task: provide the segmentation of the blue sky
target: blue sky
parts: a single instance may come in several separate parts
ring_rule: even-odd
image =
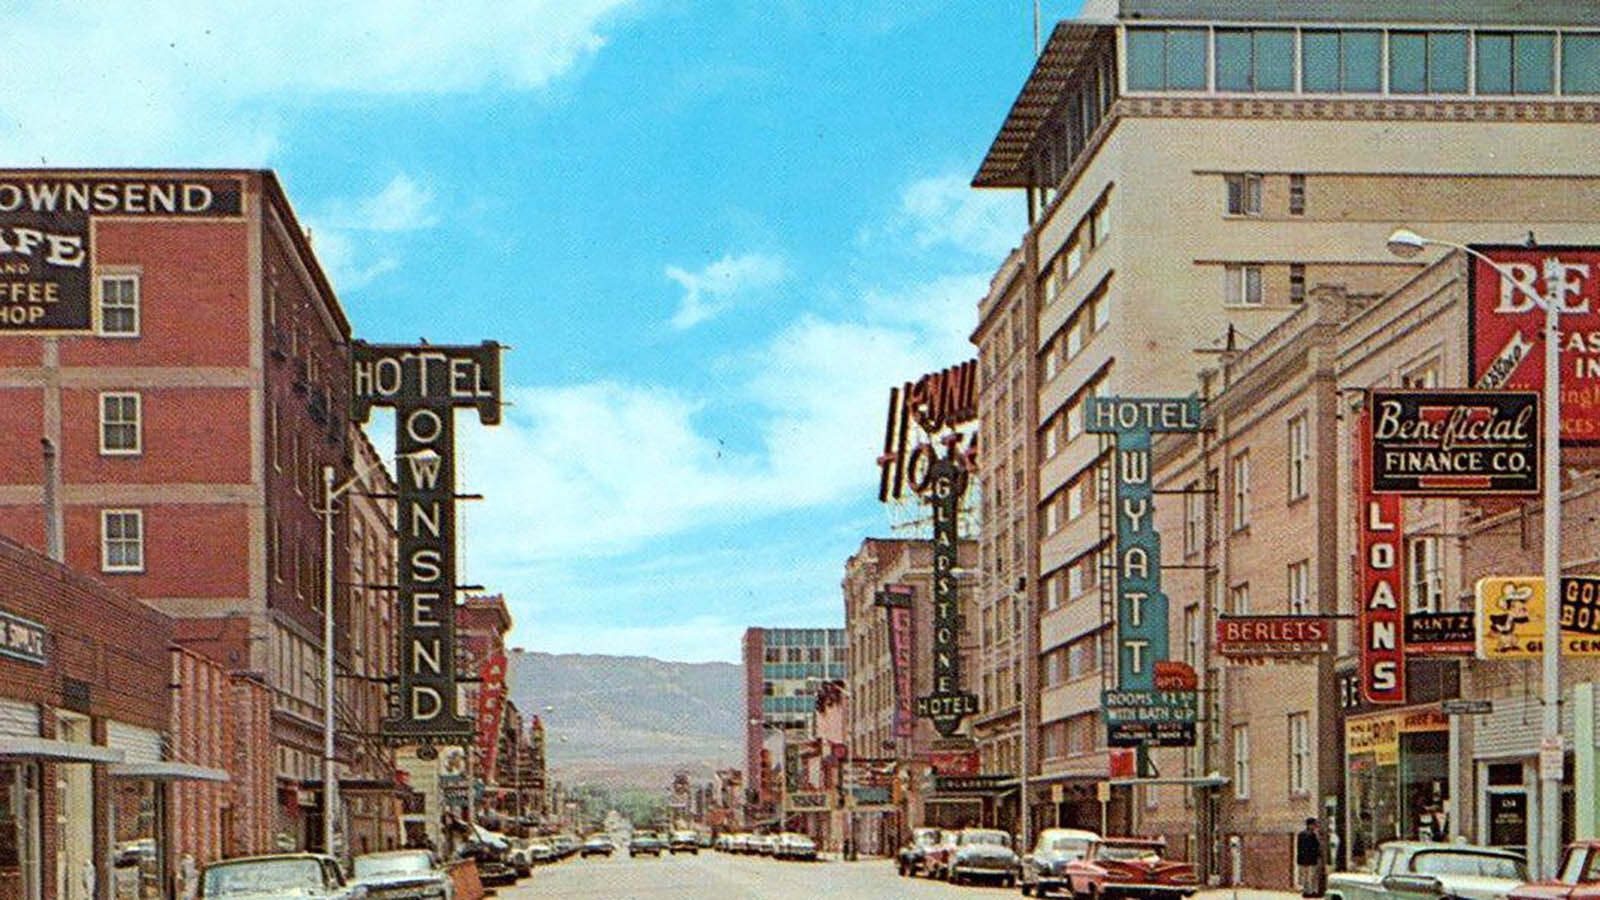
[[[1032,64],[1030,0],[770,0],[544,0],[432,4],[415,1],[333,7],[285,2],[264,19],[257,4],[28,5],[0,15],[8,33],[0,149],[9,165],[270,167],[278,172],[360,338],[510,344],[503,376],[512,406],[498,429],[461,419],[462,487],[488,498],[465,508],[464,578],[506,594],[517,623],[511,642],[531,650],[639,654],[682,660],[736,660],[744,627],[839,625],[842,566],[864,537],[888,534],[874,467],[889,386],[970,357],[977,300],[1024,224],[1020,194],[975,192],[966,187]],[[1046,1],[1043,27],[1077,11],[1078,0]]]

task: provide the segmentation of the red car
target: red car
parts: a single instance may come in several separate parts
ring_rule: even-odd
[[[1573,843],[1567,847],[1556,879],[1525,884],[1511,891],[1507,900],[1595,900],[1600,897],[1600,841],[1586,840]]]
[[[1104,898],[1137,898],[1141,900],[1175,900],[1193,895],[1199,887],[1193,864],[1163,859],[1164,841],[1157,839],[1129,838],[1105,838],[1090,845],[1084,857],[1072,860],[1064,865],[1064,880],[1073,897],[1097,900]]]

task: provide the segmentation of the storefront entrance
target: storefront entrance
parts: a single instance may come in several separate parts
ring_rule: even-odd
[[[1444,813],[1449,807],[1449,719],[1432,707],[1348,717],[1345,724],[1350,865],[1359,866],[1380,843],[1396,839],[1443,840],[1452,832]]]
[[[53,767],[56,773],[56,882],[61,900],[91,900],[95,897],[96,877],[93,849],[93,789],[92,766],[84,762],[60,762]],[[89,718],[58,711],[57,729],[59,741],[77,744],[92,744]]]
[[[41,896],[41,841],[39,827],[40,804],[39,787],[39,766],[33,762],[0,760],[0,900],[38,900]]]

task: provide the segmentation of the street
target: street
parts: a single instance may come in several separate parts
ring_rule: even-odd
[[[891,860],[872,860],[849,863],[824,860],[813,863],[778,861],[767,858],[704,852],[697,855],[630,858],[622,853],[609,858],[574,859],[535,869],[532,876],[511,887],[499,888],[497,896],[503,900],[519,900],[536,897],[583,898],[696,898],[813,898],[825,894],[834,900],[893,896],[914,898],[995,897],[1020,897],[1015,888],[976,886],[954,886],[933,880],[900,878]]]

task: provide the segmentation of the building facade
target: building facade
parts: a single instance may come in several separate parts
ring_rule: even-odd
[[[746,630],[742,643],[742,662],[745,680],[745,750],[747,781],[751,802],[747,816],[752,827],[764,822],[770,827],[784,816],[785,780],[799,778],[798,754],[804,742],[815,735],[815,693],[822,683],[847,679],[849,642],[844,628],[750,628]]]
[[[1083,410],[1090,396],[1184,396],[1196,392],[1198,371],[1217,365],[1217,354],[1253,344],[1306,303],[1311,284],[1340,284],[1351,294],[1386,293],[1417,272],[1386,254],[1383,240],[1398,221],[1457,240],[1511,240],[1532,229],[1549,243],[1576,237],[1597,168],[1585,150],[1600,119],[1600,66],[1585,30],[1597,24],[1593,10],[1484,2],[1426,11],[1427,23],[1402,4],[1330,4],[1313,11],[1264,3],[1237,5],[1107,0],[1086,6],[1085,19],[1057,25],[973,181],[976,187],[1022,189],[1030,221],[1016,260],[1007,260],[980,310],[979,349],[989,348],[984,407],[1008,419],[998,397],[1014,389],[996,312],[1021,308],[1032,380],[1024,466],[1035,478],[1024,513],[1030,551],[1023,683],[1037,685],[1037,737],[1022,754],[1033,824],[1101,825],[1093,784],[1110,770],[1098,696],[1116,681],[1108,634],[1115,612],[1101,554],[1108,547],[1106,445],[1083,430]],[[1112,822],[1127,825],[1146,800],[1121,790],[1112,805]],[[988,492],[1009,458],[992,452],[983,465]],[[1252,528],[1257,546],[1229,552],[1265,554],[1274,537]],[[1214,489],[1227,497],[1230,460],[1221,462]],[[1225,734],[1212,759],[1233,758],[1233,734]],[[1331,787],[1318,781],[1305,792],[1315,806]],[[1327,591],[1326,573],[1311,572],[1309,591]],[[1272,577],[1272,602],[1283,595],[1287,572]],[[1008,588],[991,550],[992,583]],[[1219,572],[1204,592],[1230,592]],[[1252,453],[1246,467],[1278,466]],[[1013,280],[1027,299],[1006,301]],[[1514,44],[1525,62],[1509,66]]]

